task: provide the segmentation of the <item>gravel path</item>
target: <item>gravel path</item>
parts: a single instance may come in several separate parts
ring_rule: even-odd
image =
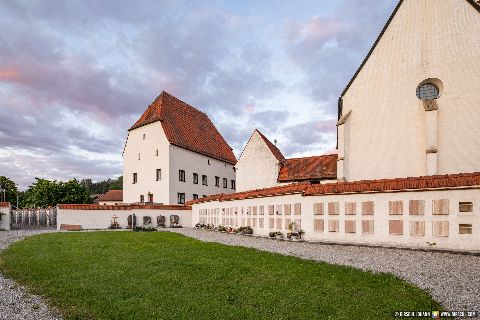
[[[348,246],[314,243],[278,241],[265,238],[249,237],[202,230],[188,229],[184,228],[171,230],[199,240],[210,242],[216,242],[228,245],[241,246],[272,252],[340,265],[350,266],[356,268],[370,271],[391,273],[416,285],[431,293],[434,299],[442,304],[448,311],[480,311],[480,256],[474,256],[444,253],[415,251],[396,249],[376,248],[356,246]]]
[[[14,281],[7,279],[0,273],[0,320],[7,320],[26,319],[30,320],[59,319],[62,318],[49,311],[47,306],[41,297],[29,294],[25,288],[17,285]],[[13,231],[0,231],[0,251],[2,251],[15,242],[23,239],[28,236],[41,233],[50,232],[55,232],[48,230],[17,230]]]

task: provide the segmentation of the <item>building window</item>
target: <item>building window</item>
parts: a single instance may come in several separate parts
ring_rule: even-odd
[[[473,212],[473,203],[471,202],[459,202],[459,212],[466,213],[464,212],[469,212],[469,213]]]
[[[439,89],[435,84],[431,83],[425,83],[417,87],[416,93],[417,97],[421,100],[434,100],[438,98],[439,96]]]
[[[137,173],[133,173],[133,184],[136,184],[138,180],[138,176]]]
[[[185,204],[185,193],[177,193],[177,196],[178,204]]]
[[[141,154],[139,152],[138,154],[138,160],[142,159],[141,158]]]
[[[210,159],[208,159],[208,165],[211,165]]]
[[[185,178],[185,171],[183,170],[179,170],[179,181],[185,182],[186,181]]]
[[[207,186],[208,185],[207,180],[207,176],[206,175],[202,175],[202,185],[206,185]]]
[[[161,179],[161,169],[156,169],[156,181],[160,181]]]
[[[231,189],[235,190],[236,189],[235,180],[231,180]]]
[[[459,224],[459,234],[472,234],[472,224]]]
[[[193,194],[193,198],[194,200],[198,199],[198,194]]]
[[[197,173],[193,173],[193,182],[194,184],[198,184],[198,174]]]
[[[227,178],[223,178],[223,188],[228,188],[228,179]]]
[[[145,201],[144,196],[145,195],[140,195],[140,202],[143,203],[144,203],[144,199]]]
[[[215,186],[220,187],[220,177],[216,176],[215,177]]]
[[[159,152],[157,148],[156,151],[156,156],[159,156]]]
[[[149,193],[148,195],[149,203],[152,203],[152,205],[154,201],[153,200],[153,194]]]
[[[146,134],[143,134],[143,140],[145,140],[146,136]]]

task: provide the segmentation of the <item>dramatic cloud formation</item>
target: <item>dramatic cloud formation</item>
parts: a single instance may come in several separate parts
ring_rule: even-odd
[[[238,155],[254,129],[258,128],[270,138],[278,140],[278,144],[286,156],[310,155],[333,151],[335,147],[336,99],[369,49],[395,4],[396,0],[337,0],[326,3],[306,0],[293,4],[288,1],[274,3],[202,1],[160,1],[74,0],[70,1],[48,0],[40,1],[9,0],[0,2],[0,167],[0,174],[12,178],[24,188],[33,181],[35,176],[53,179],[88,178],[95,180],[118,176],[122,171],[122,152],[127,130],[163,89],[207,113]]]

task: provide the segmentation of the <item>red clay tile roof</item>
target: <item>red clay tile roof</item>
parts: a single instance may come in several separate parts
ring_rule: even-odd
[[[299,181],[317,179],[336,179],[337,175],[337,161],[338,155],[334,154],[327,155],[308,157],[287,159],[282,161],[280,171],[279,169],[278,181],[282,182]]]
[[[199,203],[215,201],[224,201],[241,200],[251,198],[258,198],[272,196],[301,193],[305,191],[309,184],[305,183],[296,183],[283,186],[279,186],[242,192],[229,194],[220,194],[194,200],[188,201],[186,205],[191,205]]]
[[[351,182],[346,182],[318,185],[311,185],[306,191],[304,195],[334,194],[349,193],[375,192],[401,191],[449,188],[476,186],[480,186],[480,173],[468,173],[466,174],[438,175],[434,176],[411,177],[404,178],[373,180],[367,180]]]
[[[97,200],[98,201],[123,201],[123,190],[110,190],[106,193],[100,196]]]
[[[10,207],[10,203],[8,202],[0,202],[0,207]]]
[[[375,180],[370,180],[350,182],[343,182],[314,185],[306,183],[298,183],[275,187],[230,194],[220,194],[187,202],[187,206],[205,202],[239,200],[251,198],[276,196],[281,195],[301,193],[304,196],[335,194],[362,193],[407,191],[424,190],[447,189],[477,186],[480,187],[480,172],[472,173],[444,175],[416,177]]]
[[[84,204],[59,204],[58,207],[59,209],[70,210],[122,210],[145,209],[168,210],[191,210],[191,207],[182,205],[148,205],[150,204],[142,205],[106,205]]]
[[[137,122],[129,129],[129,131],[154,122],[161,121],[163,129],[169,142],[174,145],[232,164],[235,164],[237,160],[231,148],[218,131],[206,114],[189,105],[164,91],[163,91],[147,109]]]
[[[279,149],[267,138],[257,129],[254,130],[260,135],[260,136],[266,144],[272,153],[276,158],[279,162],[285,159],[285,158]]]

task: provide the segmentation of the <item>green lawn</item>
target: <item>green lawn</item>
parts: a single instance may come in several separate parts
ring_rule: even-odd
[[[391,318],[394,310],[438,310],[440,306],[425,292],[391,275],[366,273],[358,270],[257,251],[252,249],[202,242],[173,233],[159,232],[152,233],[130,232],[85,232],[44,234],[28,238],[13,245],[0,255],[0,268],[3,273],[30,287],[32,292],[43,295],[69,319],[336,319],[378,319]]]

